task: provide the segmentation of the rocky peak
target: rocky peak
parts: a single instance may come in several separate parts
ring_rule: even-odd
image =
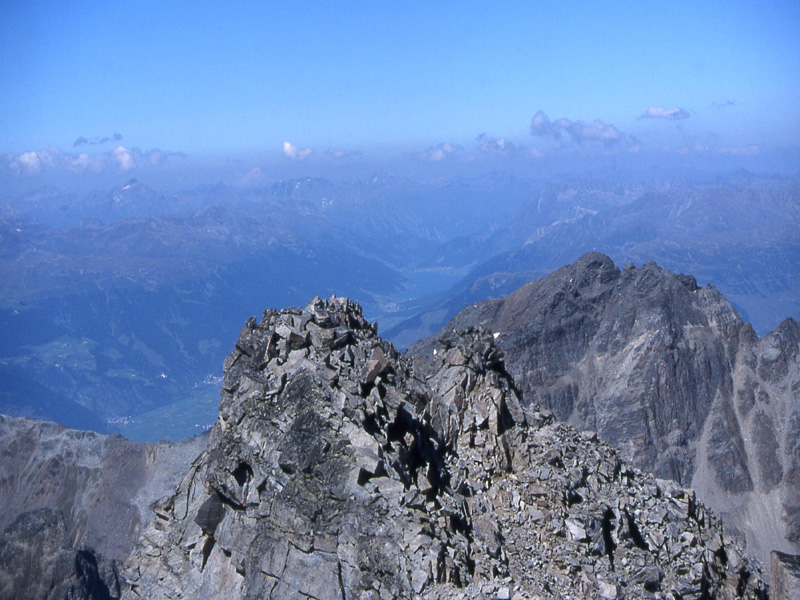
[[[317,599],[386,598],[766,598],[759,571],[722,531],[716,518],[698,504],[691,492],[626,467],[610,447],[567,426],[553,423],[550,413],[523,407],[490,332],[474,328],[449,334],[426,363],[406,360],[376,334],[376,327],[365,320],[358,305],[345,299],[314,300],[302,309],[266,310],[260,322],[250,318],[226,363],[219,419],[212,429],[207,450],[198,459],[175,492],[156,505],[156,516],[126,564],[124,598],[313,598]]]
[[[709,505],[726,518],[728,530],[747,542],[748,548],[767,565],[771,549],[794,554],[800,552],[800,413],[797,391],[800,386],[800,328],[791,318],[760,340],[724,296],[712,286],[700,287],[692,276],[672,273],[651,262],[637,268],[632,265],[619,269],[606,255],[591,253],[541,279],[527,283],[509,296],[468,306],[435,336],[416,343],[408,352],[425,363],[453,331],[473,327],[489,328],[505,355],[507,367],[521,393],[523,403],[551,409],[557,418],[582,430],[591,430],[618,449],[626,461],[643,470],[692,486]]]

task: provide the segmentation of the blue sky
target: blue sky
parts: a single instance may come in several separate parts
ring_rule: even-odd
[[[412,2],[403,3],[363,2],[22,2],[7,0],[0,4],[0,151],[5,160],[3,177],[20,177],[56,167],[95,173],[112,167],[122,171],[190,159],[219,160],[238,156],[242,167],[286,162],[309,169],[316,163],[410,156],[429,162],[472,161],[489,154],[495,160],[534,161],[556,156],[668,156],[678,160],[713,156],[747,161],[783,153],[796,157],[800,132],[800,3],[794,2]]]

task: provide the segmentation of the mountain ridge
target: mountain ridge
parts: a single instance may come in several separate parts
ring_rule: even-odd
[[[713,286],[699,287],[693,277],[673,274],[652,263],[620,270],[606,255],[591,253],[544,278],[526,284],[507,297],[468,306],[436,335],[411,346],[409,353],[426,360],[449,330],[480,326],[493,330],[524,401],[551,408],[559,419],[592,431],[621,450],[623,457],[636,466],[693,487],[747,541],[748,547],[766,563],[773,548],[797,554],[800,443],[795,424],[800,418],[798,395],[800,327],[791,317],[761,339]]]
[[[316,299],[301,309],[267,310],[260,321],[250,318],[226,363],[219,419],[211,432],[208,446],[174,493],[156,506],[157,515],[126,564],[122,598],[248,597],[341,599],[356,598],[619,598],[626,597],[671,598],[671,589],[683,598],[767,598],[758,566],[745,557],[691,492],[626,467],[611,448],[533,408],[523,408],[490,333],[476,330],[454,332],[425,368],[408,361],[376,335],[376,327],[364,319],[359,307],[344,298]]]

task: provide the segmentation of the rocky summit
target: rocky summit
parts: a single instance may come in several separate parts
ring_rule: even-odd
[[[603,598],[723,599],[768,597],[760,571],[690,491],[627,466],[610,446],[553,419],[550,411],[522,404],[490,332],[473,328],[444,335],[427,364],[400,356],[363,317],[359,306],[345,299],[314,300],[304,308],[265,312],[260,322],[250,318],[226,363],[220,412],[206,447],[173,494],[154,505],[156,514],[122,570],[123,599],[279,598],[284,599],[494,598],[505,599]]]
[[[767,566],[772,551],[800,554],[800,324],[788,318],[775,330],[760,339],[725,297],[712,286],[700,287],[693,277],[670,272],[652,263],[620,269],[606,256],[592,252],[544,278],[524,285],[509,296],[468,306],[437,335],[419,342],[408,351],[426,363],[454,330],[476,327],[489,328],[505,355],[507,367],[522,395],[522,402],[551,409],[557,419],[595,433],[620,451],[624,460],[638,468],[692,487],[704,503],[723,517],[727,529]]]

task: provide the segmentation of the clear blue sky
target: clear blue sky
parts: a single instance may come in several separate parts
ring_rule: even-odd
[[[153,148],[203,157],[258,153],[296,162],[357,153],[414,153],[433,161],[485,150],[502,157],[522,150],[533,159],[573,147],[583,153],[636,152],[745,156],[797,147],[800,136],[800,1],[654,2],[110,2],[39,2],[6,0],[0,4],[0,148],[7,167],[4,176],[46,168],[47,158],[10,169],[15,156],[56,147],[68,155],[88,154],[125,169],[146,159]],[[74,170],[93,163],[86,158],[69,163]],[[119,153],[139,149],[128,163]],[[541,110],[540,128],[530,125]],[[120,146],[116,163],[109,157]]]

